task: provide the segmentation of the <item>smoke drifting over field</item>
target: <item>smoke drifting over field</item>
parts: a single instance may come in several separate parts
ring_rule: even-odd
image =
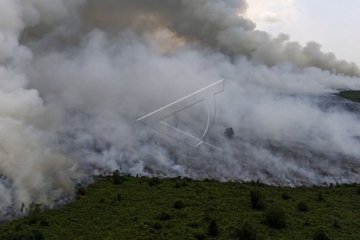
[[[359,68],[354,64],[339,60],[331,53],[322,53],[319,44],[311,42],[304,48],[284,35],[274,37],[255,29],[255,24],[241,17],[248,5],[243,0],[126,0],[80,1],[68,0],[0,0],[0,153],[0,210],[2,215],[21,212],[22,205],[28,206],[33,202],[51,206],[73,195],[75,183],[87,182],[92,176],[117,169],[130,174],[167,176],[186,176],[194,178],[215,178],[221,180],[260,180],[270,184],[301,185],[360,182],[360,131],[358,107],[331,95],[339,89],[360,89]],[[175,141],[164,139],[157,133],[135,123],[135,119],[222,78],[226,80],[225,92],[217,98],[217,118],[208,140],[225,150],[224,158],[216,158],[208,149],[202,149],[200,154]],[[204,126],[205,107],[197,106],[196,111],[186,111],[177,121],[186,128],[198,129]],[[234,128],[236,136],[232,141],[223,137],[224,129],[230,126]]]

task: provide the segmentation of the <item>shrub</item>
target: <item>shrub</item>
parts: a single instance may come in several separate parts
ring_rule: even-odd
[[[152,178],[148,179],[148,182],[149,186],[155,186],[160,184],[161,183],[160,179],[155,177],[156,178]]]
[[[122,183],[123,181],[122,177],[121,176],[119,171],[117,170],[113,172],[112,178],[112,182],[114,185],[118,185]]]
[[[231,128],[227,128],[224,133],[224,134],[227,138],[232,139],[234,138],[234,132],[233,128],[229,127]]]
[[[297,207],[298,211],[303,212],[308,212],[309,210],[309,209],[308,205],[304,202],[299,202],[297,205]]]
[[[114,200],[119,202],[120,201],[122,200],[122,195],[119,193],[118,192],[115,196]]]
[[[172,219],[171,218],[170,214],[166,212],[161,212],[161,213],[158,218],[160,219],[158,220],[165,221]]]
[[[197,240],[205,240],[205,234],[203,232],[199,231],[194,233],[194,238]]]
[[[50,225],[47,219],[41,219],[39,223],[41,226],[49,226]]]
[[[304,226],[309,227],[311,226],[311,224],[309,220],[310,219],[306,219],[305,224],[304,222]]]
[[[279,207],[274,207],[272,208],[267,210],[265,214],[265,223],[270,227],[277,229],[285,228],[286,226],[286,216],[284,210]]]
[[[5,237],[6,240],[43,240],[45,239],[43,235],[40,231],[36,230],[31,230],[33,231],[19,232],[14,232],[8,233]]]
[[[241,230],[237,230],[235,234],[235,238],[241,240],[258,240],[259,238],[259,237],[256,231],[253,227],[253,226],[248,223],[246,223],[242,226]]]
[[[251,191],[250,195],[251,199],[251,204],[253,209],[256,209],[261,210],[265,208],[265,201],[263,196],[261,192],[256,190],[255,191]]]
[[[121,201],[123,197],[121,197],[123,196],[119,193],[115,195],[111,203],[113,205],[115,205]]]
[[[340,229],[341,227],[338,221],[336,220],[335,220],[332,226],[335,228]]]
[[[77,195],[78,197],[82,197],[86,196],[87,192],[87,191],[83,186],[79,185],[77,188]]]
[[[35,224],[42,219],[40,217],[41,212],[41,208],[40,204],[38,204],[32,203],[29,207],[28,224],[30,225]]]
[[[152,227],[156,230],[158,230],[162,228],[162,225],[158,222],[155,223],[155,225],[154,223]]]
[[[43,240],[45,239],[43,235],[40,231],[36,230],[32,230],[32,238],[29,239],[38,240]]]
[[[31,205],[30,203],[29,210],[29,215],[37,215],[41,213],[41,206],[40,204],[32,203]]]
[[[330,239],[327,234],[323,229],[320,229],[316,231],[313,237],[313,240],[330,240]]]
[[[323,192],[319,192],[318,194],[317,201],[321,202],[325,201],[325,199],[322,193]]]
[[[282,199],[285,200],[290,200],[291,198],[291,196],[287,193],[282,193]]]
[[[23,230],[24,228],[24,227],[21,223],[17,223],[19,224],[16,224],[14,228],[16,232],[17,231],[18,232]]]
[[[179,200],[175,201],[173,208],[174,207],[176,209],[183,209],[185,206],[183,202],[184,201]]]
[[[174,186],[174,188],[179,189],[177,188],[181,188],[181,183],[177,181]]]
[[[360,186],[358,187],[357,188],[357,194],[360,195]]]
[[[186,187],[188,184],[186,182],[180,181],[176,181],[175,186],[174,184],[174,188],[178,188],[177,189],[182,187]]]
[[[214,237],[218,236],[219,232],[218,233],[218,228],[217,224],[215,220],[211,220],[208,226],[208,236]]]
[[[200,224],[197,222],[191,222],[187,224],[188,227],[193,228],[199,228]]]
[[[266,206],[265,201],[264,199],[261,199],[257,201],[255,207],[255,209],[261,210],[265,209]]]

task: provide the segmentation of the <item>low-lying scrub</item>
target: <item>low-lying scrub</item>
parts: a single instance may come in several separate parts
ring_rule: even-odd
[[[108,240],[128,239],[137,240],[181,240],[185,239],[202,240],[246,240],[309,239],[322,240],[335,239],[358,240],[360,235],[360,221],[354,218],[360,215],[360,198],[357,193],[360,186],[354,185],[306,188],[297,188],[271,187],[257,182],[253,183],[221,183],[213,180],[203,181],[196,181],[178,178],[172,179],[150,179],[142,177],[129,177],[116,173],[109,177],[100,178],[93,184],[87,188],[83,187],[81,197],[77,197],[74,202],[60,208],[52,210],[46,210],[38,204],[32,204],[31,208],[24,207],[24,212],[31,210],[28,216],[2,225],[0,229],[0,239],[9,240],[45,239],[50,240],[71,240],[75,239]]]
[[[299,202],[297,205],[297,207],[298,211],[303,212],[308,212],[309,210],[309,209],[308,205],[304,202]]]
[[[253,209],[261,210],[265,209],[265,202],[264,195],[258,190],[252,190],[250,194],[251,201],[251,205]]]
[[[286,221],[286,216],[285,211],[281,208],[277,206],[276,206],[268,209],[265,213],[265,220],[264,222],[269,226],[273,228],[278,229],[284,228],[287,226]]]

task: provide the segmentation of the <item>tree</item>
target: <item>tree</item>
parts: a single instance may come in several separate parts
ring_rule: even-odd
[[[214,237],[218,236],[219,232],[218,233],[218,228],[217,224],[215,220],[211,220],[208,227],[208,236]]]
[[[234,131],[232,127],[228,128],[227,128],[224,133],[225,136],[230,139],[233,139],[234,135]]]
[[[250,194],[252,208],[255,209],[261,210],[265,208],[265,202],[263,194],[259,191],[257,190],[253,190],[255,191],[251,191]]]
[[[267,210],[265,214],[265,223],[269,226],[273,228],[278,229],[285,228],[286,226],[286,217],[285,213],[283,209],[279,207],[274,207],[272,208]]]

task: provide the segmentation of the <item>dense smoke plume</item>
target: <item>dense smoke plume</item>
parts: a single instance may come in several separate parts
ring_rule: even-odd
[[[331,53],[323,53],[319,44],[312,42],[303,47],[285,35],[273,37],[265,32],[255,30],[255,24],[242,17],[248,5],[243,0],[104,0],[100,1],[70,0],[0,0],[0,144],[0,210],[3,217],[19,214],[33,202],[50,207],[72,198],[77,183],[88,183],[92,176],[119,169],[126,174],[172,177],[185,176],[198,179],[207,178],[242,181],[259,180],[269,184],[297,186],[302,185],[360,182],[360,139],[359,106],[332,95],[340,89],[360,89],[360,71],[355,64],[339,60]],[[135,119],[220,79],[226,79],[225,92],[217,97],[217,119],[207,140],[225,150],[224,154],[217,158],[208,148],[194,149],[178,142],[166,139],[150,129],[136,123]],[[190,132],[203,128],[207,107],[200,105],[188,110],[171,119]],[[231,140],[224,138],[223,131],[230,126],[235,129],[235,138]]]

